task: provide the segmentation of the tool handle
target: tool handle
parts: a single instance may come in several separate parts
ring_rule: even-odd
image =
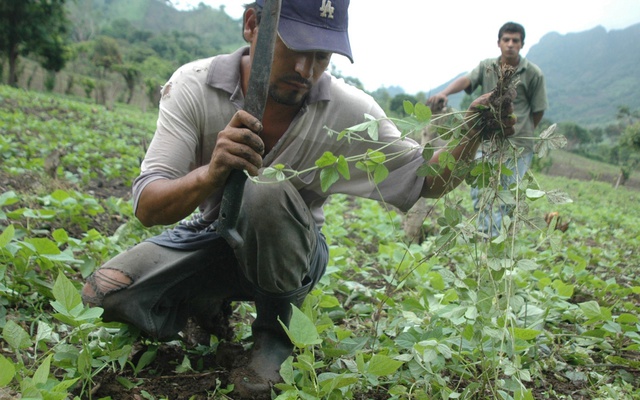
[[[267,100],[269,81],[282,0],[266,0],[264,6],[253,59],[251,67],[249,80],[245,99],[244,110],[261,121]],[[230,246],[235,249],[241,246],[244,242],[237,230],[236,225],[240,210],[246,179],[245,173],[238,170],[232,171],[224,188],[217,229],[221,236],[226,239]]]
[[[225,186],[221,204],[217,230],[233,249],[235,249],[243,245],[244,241],[236,229],[236,225],[240,209],[246,180],[246,176],[242,171],[233,170],[230,175]]]

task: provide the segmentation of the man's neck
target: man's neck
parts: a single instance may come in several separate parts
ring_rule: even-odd
[[[502,56],[500,57],[500,61],[502,64],[506,64],[512,66],[512,67],[516,67],[519,65],[520,61],[520,56],[518,55],[517,57],[513,58],[506,58]]]

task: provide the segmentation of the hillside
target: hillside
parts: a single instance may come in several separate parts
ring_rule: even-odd
[[[554,32],[546,35],[536,44],[531,47],[526,55],[528,59],[538,65],[545,73],[550,107],[544,117],[554,122],[572,121],[584,126],[602,126],[614,121],[618,107],[624,105],[633,110],[640,108],[640,98],[636,93],[636,88],[640,86],[640,73],[636,70],[640,62],[640,23],[624,29],[607,31],[601,26],[587,31],[563,35]],[[455,106],[459,105],[463,95],[450,96],[450,103]],[[448,85],[450,81],[432,90],[436,93]]]
[[[637,95],[637,89],[640,85],[640,74],[637,69],[640,64],[640,23],[622,30],[613,30],[608,32],[601,26],[588,31],[563,35],[552,33],[545,35],[538,44],[532,47],[527,55],[529,59],[540,66],[546,74],[548,85],[548,93],[551,105],[548,116],[555,121],[573,120],[584,125],[600,125],[616,113],[618,106],[625,105],[633,109],[640,109],[640,99]]]
[[[215,9],[201,3],[197,8],[186,11],[175,10],[169,1],[159,0],[78,0],[67,2],[72,29],[73,52],[75,56],[57,76],[55,91],[84,95],[82,83],[88,79],[99,80],[98,68],[90,63],[90,50],[93,42],[103,34],[117,39],[124,62],[138,65],[143,74],[132,101],[144,108],[156,102],[144,92],[144,82],[154,79],[151,89],[161,85],[175,68],[188,61],[230,51],[243,44],[240,22],[227,15],[223,8]],[[546,35],[536,44],[530,47],[526,56],[545,71],[550,106],[544,117],[553,122],[571,121],[586,127],[605,126],[615,121],[618,106],[626,106],[633,110],[640,109],[640,97],[635,95],[635,88],[640,87],[640,75],[636,69],[640,62],[640,23],[624,29],[608,31],[601,27],[582,32],[563,34],[553,32]],[[20,86],[35,90],[44,90],[46,76],[33,60],[24,60],[19,81]],[[124,102],[126,89],[123,79],[116,73],[111,73],[108,87],[112,89],[111,97]],[[450,105],[459,107],[463,94],[450,96]],[[387,88],[387,98],[393,97],[392,89],[403,90],[399,88]],[[450,81],[431,90],[435,92],[443,89]]]
[[[115,21],[126,19],[138,30],[151,32],[157,34],[174,32],[186,32],[197,35],[203,42],[214,43],[217,50],[223,50],[234,49],[242,43],[240,22],[231,18],[221,9],[214,9],[201,3],[199,7],[189,11],[178,11],[165,1],[159,0],[80,0],[73,2],[68,2],[67,6],[70,11],[70,18],[74,26],[76,38],[85,38],[91,34],[79,30],[102,29],[108,27]]]

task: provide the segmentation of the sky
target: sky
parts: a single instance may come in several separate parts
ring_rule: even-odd
[[[401,86],[406,93],[414,94],[421,91],[430,94],[431,90],[447,82],[459,74],[471,70],[483,59],[498,56],[497,36],[499,28],[506,22],[511,21],[522,24],[526,32],[525,44],[521,52],[522,56],[547,33],[556,32],[562,35],[586,31],[601,25],[609,31],[623,29],[640,22],[640,0],[467,0],[439,1],[417,0],[351,0],[349,11],[349,33],[354,61],[353,65],[345,56],[333,55],[332,62],[342,75],[358,78],[369,92],[382,87]],[[251,0],[171,0],[177,9],[187,9],[195,7],[201,2],[214,8],[224,5],[225,12],[233,18],[241,18],[244,4]]]

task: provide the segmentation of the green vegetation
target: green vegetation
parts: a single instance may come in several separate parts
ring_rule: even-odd
[[[13,86],[17,86],[17,69],[18,57],[28,55],[40,60],[41,67],[52,73],[58,72],[64,67],[66,60],[65,46],[67,41],[68,22],[66,16],[64,6],[64,0],[39,1],[35,0],[25,0],[21,1],[0,1],[0,51],[7,59],[9,64],[8,83]]]
[[[96,103],[112,107],[116,101],[136,104],[145,109],[150,105],[155,107],[159,99],[159,90],[177,67],[189,61],[212,56],[235,49],[243,44],[239,21],[234,20],[222,11],[202,5],[195,10],[179,12],[165,2],[157,0],[91,0],[42,2],[27,0],[20,2],[1,2],[0,13],[3,22],[0,29],[0,47],[9,62],[9,69],[4,69],[5,57],[0,62],[0,78],[11,85],[31,89],[77,95],[95,99]],[[23,38],[18,43],[13,37]]]
[[[421,244],[404,242],[401,215],[379,203],[337,196],[328,204],[325,229],[332,257],[326,275],[294,315],[289,331],[297,349],[295,356],[284,363],[280,398],[511,399],[631,399],[640,397],[640,291],[638,242],[640,238],[640,215],[637,210],[640,192],[593,180],[581,181],[539,174],[526,178],[511,233],[489,243],[473,235],[474,218],[467,190],[463,187],[436,202],[424,225],[433,233]],[[154,129],[155,115],[117,104],[115,111],[88,103],[0,86],[0,388],[2,396],[49,399],[124,398],[125,394],[147,399],[222,398],[231,390],[213,359],[220,342],[212,335],[209,346],[190,346],[184,342],[156,343],[119,324],[102,322],[100,309],[83,307],[78,292],[86,276],[108,259],[159,230],[144,230],[132,215],[128,189]],[[250,334],[246,324],[254,307],[249,303],[235,304],[236,341],[243,343]],[[554,210],[570,227],[563,233],[544,223],[543,215]]]

